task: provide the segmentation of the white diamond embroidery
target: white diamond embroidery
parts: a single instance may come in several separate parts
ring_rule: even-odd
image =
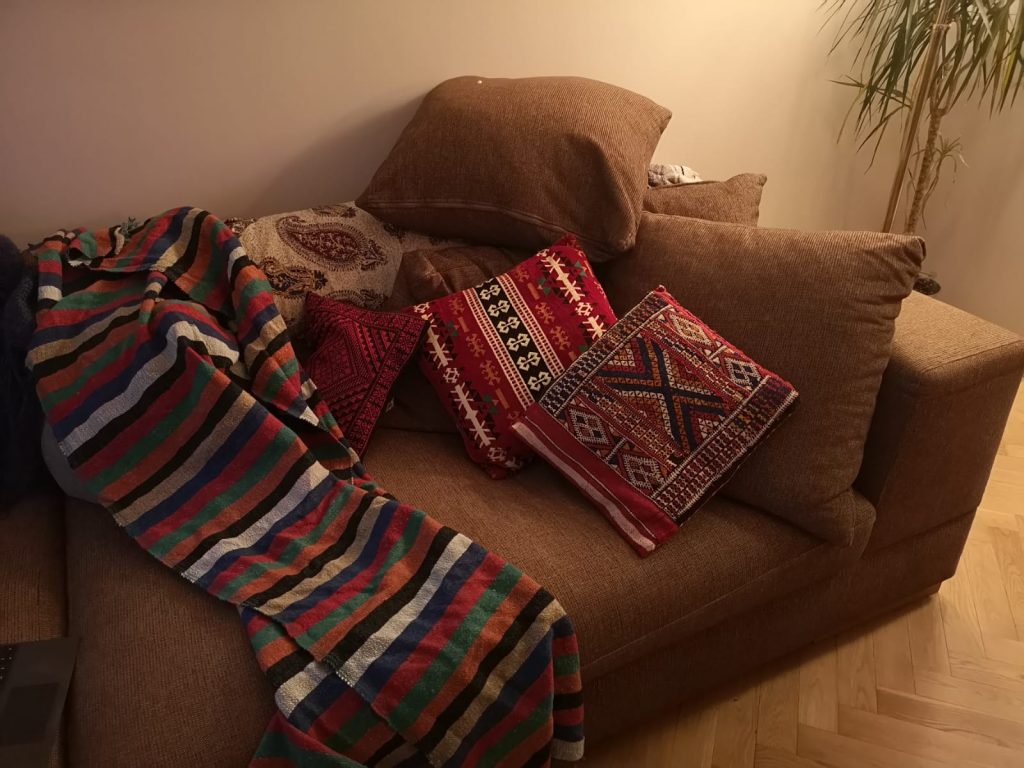
[[[650,458],[628,454],[623,457],[622,465],[632,485],[648,491],[655,491],[660,485],[662,480],[656,460]]]
[[[748,388],[753,388],[761,381],[761,377],[755,365],[746,361],[730,358],[726,358],[726,366],[730,376],[735,383]]]
[[[704,342],[710,342],[708,335],[702,327],[676,314],[670,314],[669,320],[679,334],[683,337],[692,340]]]
[[[608,437],[602,421],[595,415],[579,411],[574,411],[569,414],[574,436],[584,443],[604,445],[608,444]]]

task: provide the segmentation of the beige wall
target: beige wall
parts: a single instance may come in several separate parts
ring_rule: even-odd
[[[751,170],[769,174],[761,222],[775,226],[854,228],[877,227],[884,206],[888,163],[865,175],[865,157],[854,155],[850,142],[836,143],[836,129],[848,103],[847,92],[827,82],[842,71],[841,61],[825,58],[831,36],[820,33],[819,0],[656,0],[521,0],[517,2],[382,0],[278,0],[156,3],[106,0],[0,0],[0,180],[0,229],[23,242],[60,226],[103,225],[131,216],[143,217],[178,204],[202,205],[222,215],[252,215],[357,196],[427,88],[446,77],[469,73],[491,76],[574,74],[602,79],[640,91],[672,109],[675,115],[656,154],[658,159],[689,164],[711,179]],[[971,168],[962,170],[954,187],[938,196],[930,220],[930,263],[947,285],[947,298],[1024,333],[1024,311],[1017,296],[1024,281],[1019,234],[1011,229],[1024,210],[1024,108],[986,133],[984,121],[963,120]]]
[[[1016,110],[989,120],[987,110],[966,109],[950,117],[949,134],[962,136],[967,167],[962,167],[937,191],[929,205],[925,232],[931,261],[945,288],[943,299],[1024,334],[1024,98],[1020,98]]]

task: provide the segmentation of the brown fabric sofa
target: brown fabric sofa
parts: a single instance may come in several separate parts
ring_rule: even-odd
[[[1000,435],[1024,368],[1024,340],[931,298],[913,294],[904,303],[857,482],[854,533],[849,544],[828,542],[743,503],[717,497],[654,556],[640,561],[583,497],[539,460],[509,481],[493,482],[466,460],[458,436],[448,431],[380,429],[366,455],[367,466],[390,491],[501,554],[549,588],[573,618],[581,645],[588,741],[598,741],[682,699],[935,589],[954,572],[990,470]],[[65,742],[54,763],[79,768],[127,766],[241,766],[247,763],[273,709],[272,689],[259,670],[234,609],[184,582],[131,542],[104,510],[44,488],[0,514],[0,641],[22,641],[72,633],[82,639],[65,718]],[[610,297],[637,286],[607,284]]]

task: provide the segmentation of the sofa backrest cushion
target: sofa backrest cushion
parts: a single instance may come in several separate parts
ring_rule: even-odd
[[[604,266],[598,273],[618,313],[637,303],[654,286],[662,282],[682,304],[760,363],[791,382],[801,394],[799,406],[768,441],[741,466],[723,492],[785,518],[811,532],[834,541],[849,541],[853,525],[846,497],[861,465],[863,449],[901,303],[910,292],[925,252],[921,238],[866,232],[810,232],[737,226],[681,217],[644,213],[634,250]]]
[[[700,182],[648,188],[644,198],[644,210],[648,212],[683,216],[713,221],[758,226],[760,202],[767,176],[761,174],[743,173],[724,181]]]
[[[589,255],[622,253],[633,245],[643,202],[651,156],[672,113],[637,93],[597,81],[574,77],[496,79],[466,76],[445,81],[429,92],[357,203],[380,219],[418,232],[535,250],[549,244],[568,232],[576,235]]]

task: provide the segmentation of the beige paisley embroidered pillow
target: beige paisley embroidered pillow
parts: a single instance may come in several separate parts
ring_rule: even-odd
[[[357,306],[372,309],[378,308],[390,294],[405,251],[449,246],[453,242],[411,232],[383,222],[350,202],[250,219],[230,219],[226,221],[240,236],[240,240],[249,255],[264,271],[275,293],[275,301],[288,326],[294,331],[299,330],[303,317],[305,295],[312,292]]]

